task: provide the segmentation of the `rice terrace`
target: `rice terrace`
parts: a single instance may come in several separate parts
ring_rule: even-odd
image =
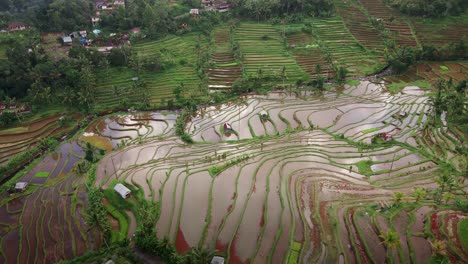
[[[241,0],[237,1],[129,0],[27,0],[0,3],[0,218],[0,263],[173,263],[178,264],[271,263],[468,263],[468,88],[468,4],[461,0],[435,1],[413,0]]]

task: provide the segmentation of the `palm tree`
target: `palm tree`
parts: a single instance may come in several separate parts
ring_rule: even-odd
[[[429,242],[431,245],[432,251],[432,255],[437,256],[445,256],[447,253],[446,249],[446,245],[444,241],[440,240],[434,240],[433,242],[429,241]]]
[[[415,200],[416,203],[417,201],[417,204],[420,200],[425,199],[425,198],[427,195],[427,191],[422,188],[417,187],[417,188],[414,189],[413,196]]]
[[[397,192],[393,194],[393,197],[396,205],[400,205],[399,204],[403,198],[404,196],[404,194],[400,192]]]
[[[186,263],[189,264],[209,264],[212,259],[214,255],[214,252],[206,248],[198,247],[194,248],[192,248],[190,252],[187,254]]]
[[[389,230],[386,232],[380,232],[382,233],[378,236],[382,239],[382,243],[388,248],[394,249],[398,247],[400,243],[399,237],[397,232],[394,230]]]
[[[444,200],[446,204],[455,197],[454,194],[453,194],[449,192],[445,193],[443,195],[443,200]]]

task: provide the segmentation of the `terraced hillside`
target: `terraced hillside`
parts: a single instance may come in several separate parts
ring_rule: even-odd
[[[410,21],[414,27],[416,34],[418,38],[421,42],[421,44],[434,44],[437,46],[442,46],[448,43],[452,42],[456,42],[462,39],[467,40],[468,38],[468,11],[459,16],[453,16],[440,19],[424,19],[415,17],[411,17]]]
[[[467,78],[468,68],[468,62],[462,61],[456,61],[452,62],[429,62],[419,63],[412,66],[408,71],[401,75],[395,76],[391,76],[385,77],[385,80],[390,83],[410,83],[419,81],[423,80],[429,82],[441,78],[448,80],[451,78],[455,81],[461,81]]]
[[[137,112],[133,114],[115,115],[99,119],[90,124],[83,135],[82,140],[90,143],[101,149],[110,150],[117,148],[120,143],[124,141],[128,144],[135,144],[155,137],[168,136],[173,135],[174,131],[174,126],[177,115],[176,113],[166,112],[155,112],[151,113],[147,112]]]
[[[367,10],[369,15],[376,19],[380,19],[383,21],[385,28],[392,32],[396,37],[396,41],[398,45],[403,46],[417,46],[418,44],[409,25],[397,11],[387,6],[380,0],[359,0]]]
[[[41,139],[50,136],[55,136],[70,130],[70,126],[60,126],[58,120],[58,119],[65,115],[59,114],[51,115],[44,118],[32,121],[13,128],[1,130],[0,133],[0,164],[3,164],[13,157],[33,147],[40,142]],[[81,115],[72,115],[70,119],[75,121],[79,119]]]
[[[321,50],[317,41],[314,37],[308,34],[301,32],[299,33],[289,34],[287,37],[288,46],[292,51],[297,62],[302,69],[306,72],[313,77],[320,75],[326,79],[333,78],[334,74],[334,70],[331,64],[327,60],[324,53]]]
[[[200,94],[200,86],[202,82],[194,66],[197,62],[200,53],[206,50],[206,39],[200,37],[196,34],[189,34],[182,37],[170,37],[157,41],[151,41],[140,43],[135,46],[135,50],[141,59],[150,59],[160,53],[172,59],[175,66],[162,72],[153,72],[143,71],[140,77],[145,84],[148,91],[151,104],[159,104],[162,100],[166,100],[173,97],[173,89],[177,86],[183,84],[189,93],[193,93]]]
[[[115,107],[124,103],[124,100],[129,100],[129,102],[141,100],[141,96],[135,91],[135,82],[131,79],[137,76],[131,69],[121,68],[109,68],[111,69],[104,70],[97,73],[96,103],[96,108],[101,109],[111,109]]]
[[[279,32],[275,30],[272,26],[267,24],[247,23],[242,23],[235,29],[235,39],[239,44],[241,53],[243,57],[243,68],[245,76],[256,76],[260,69],[263,76],[268,75],[279,78],[287,83],[294,83],[298,79],[307,80],[308,76],[297,64],[293,57],[287,52],[286,47]]]
[[[380,60],[383,56],[383,52],[385,47],[382,37],[379,32],[374,28],[369,20],[368,16],[365,9],[356,1],[345,1],[335,0],[333,2],[335,6],[337,14],[342,17],[346,25],[349,30],[358,41],[369,50],[379,55]]]
[[[332,18],[328,19],[319,19],[313,20],[312,25],[316,35],[321,42],[321,46],[331,55],[332,63],[335,67],[344,67],[353,75],[357,76],[370,74],[378,70],[383,67],[383,63],[379,60],[377,56],[366,50],[364,46],[357,41],[349,31],[341,18]]]
[[[30,169],[26,174],[16,180],[30,183],[27,189],[24,193],[9,194],[5,192],[0,195],[0,263],[54,263],[64,259],[69,259],[83,254],[87,251],[98,248],[101,242],[100,233],[94,228],[89,230],[85,223],[86,194],[83,177],[78,177],[73,171],[74,166],[84,155],[84,150],[74,141],[60,145],[53,153],[47,155]]]
[[[140,74],[129,68],[111,68],[98,73],[98,79],[96,101],[97,109],[107,109],[122,105],[126,102],[142,102],[145,97],[151,105],[157,106],[161,106],[163,102],[173,97],[173,90],[178,86],[183,85],[185,95],[200,95],[205,91],[206,87],[195,67],[202,51],[207,50],[207,43],[206,39],[195,34],[188,34],[181,37],[172,36],[156,41],[147,41],[139,43],[133,47],[140,60],[139,64],[150,63],[164,60],[168,68],[161,71],[156,71],[146,70],[141,66]]]
[[[232,50],[230,40],[231,36],[229,27],[224,26],[214,29],[214,49],[211,55],[211,60],[212,66],[207,70],[209,82],[207,87],[211,90],[229,90],[237,78],[241,77],[242,73],[241,67],[236,60]]]
[[[313,263],[322,261],[327,263],[384,262],[428,261],[431,255],[432,236],[443,238],[458,236],[457,222],[468,214],[457,211],[440,210],[424,196],[414,200],[413,195],[415,186],[429,190],[439,188],[434,176],[438,169],[439,162],[456,162],[457,156],[452,143],[439,146],[447,155],[425,151],[418,148],[430,108],[425,92],[415,87],[406,88],[398,95],[386,94],[384,85],[362,82],[357,86],[347,86],[342,93],[327,92],[323,93],[299,92],[295,94],[274,92],[264,96],[251,95],[220,106],[203,109],[189,121],[186,128],[195,141],[206,142],[202,144],[185,145],[176,137],[150,141],[119,150],[105,157],[99,165],[96,183],[103,189],[111,188],[116,180],[141,189],[147,198],[158,202],[162,206],[156,225],[158,237],[168,236],[182,254],[192,247],[204,246],[226,257],[228,263],[304,262]],[[465,139],[447,129],[426,132],[443,141],[461,144]],[[458,261],[467,260],[458,240],[447,241],[449,258]],[[380,236],[389,231],[395,231],[401,244],[394,249],[382,243]],[[370,143],[383,132],[393,139],[386,143]],[[423,222],[434,221],[434,229],[425,229]],[[224,123],[232,125],[232,131],[224,131]],[[467,188],[459,185],[455,189],[461,192]],[[452,229],[442,229],[449,223]]]

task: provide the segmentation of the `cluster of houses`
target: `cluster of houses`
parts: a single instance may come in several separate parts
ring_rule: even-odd
[[[95,27],[96,27],[101,19],[100,17],[101,13],[100,11],[108,11],[116,10],[121,7],[125,8],[125,0],[113,0],[115,1],[109,0],[111,1],[103,0],[95,0],[94,2],[94,6],[96,10],[100,10],[96,12],[94,16],[91,16],[91,22],[94,28]]]
[[[0,101],[0,115],[4,112],[9,112],[18,114],[22,114],[31,113],[32,109],[31,106],[27,105],[24,103],[17,103],[19,102],[9,103]]]
[[[88,46],[91,44],[91,40],[87,38],[87,34],[88,35],[86,30],[80,30],[82,31],[77,31],[73,32],[68,35],[62,37],[62,44],[65,46],[70,46],[73,44],[73,40],[78,40],[78,41],[81,45]]]
[[[0,30],[0,33],[12,32],[19,31],[27,30],[31,28],[30,26],[22,22],[12,22],[8,24],[5,27]]]
[[[110,10],[117,9],[120,7],[125,7],[125,0],[113,0],[115,1],[109,0],[111,1],[103,0],[95,0],[94,3],[95,9],[98,10]]]
[[[202,0],[201,4],[202,4],[203,9],[212,11],[225,12],[229,11],[231,7],[225,0]]]

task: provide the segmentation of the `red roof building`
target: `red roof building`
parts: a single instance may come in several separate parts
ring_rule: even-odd
[[[7,31],[18,31],[25,30],[30,28],[31,27],[26,24],[21,22],[10,22],[6,27]]]

